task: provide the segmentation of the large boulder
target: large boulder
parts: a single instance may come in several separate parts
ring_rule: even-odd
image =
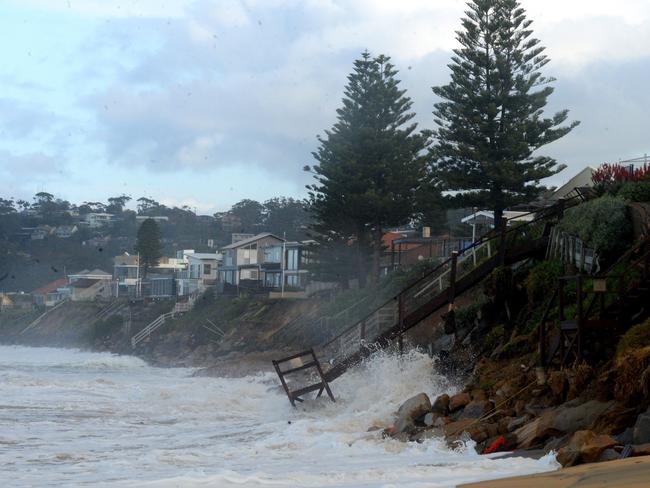
[[[407,432],[413,430],[416,420],[424,416],[431,411],[431,403],[429,398],[425,393],[421,393],[410,398],[403,403],[398,410],[397,415],[397,420],[394,427],[397,433]]]
[[[613,406],[614,402],[601,402],[593,400],[578,405],[575,401],[566,403],[559,407],[548,410],[538,417],[514,431],[518,438],[520,448],[530,448],[550,437],[560,437],[565,434],[587,429],[598,417],[602,415]]]
[[[467,418],[476,419],[480,418],[487,413],[492,409],[492,405],[489,401],[473,400],[465,406],[460,415],[460,419]]]
[[[559,450],[557,455],[557,459],[564,467],[571,466],[582,463],[594,462],[598,460],[604,451],[611,448],[617,444],[616,440],[607,435],[598,435],[591,431],[587,430],[582,430],[574,433],[567,445]]]
[[[624,432],[629,427],[633,426],[637,417],[637,408],[627,408],[620,404],[616,404],[610,409],[609,409],[597,418],[589,428],[591,430],[598,434],[614,435]]]
[[[484,425],[473,419],[463,419],[445,425],[443,429],[446,437],[451,440],[457,439],[465,433],[473,440],[478,443],[482,442],[488,439],[493,432]],[[495,428],[494,433],[497,432]]]
[[[432,408],[432,412],[442,416],[446,416],[449,412],[450,397],[446,394],[441,394],[443,395],[438,396],[433,403]]]
[[[471,397],[469,393],[463,392],[450,397],[449,406],[449,411],[453,413],[464,407],[471,402]]]

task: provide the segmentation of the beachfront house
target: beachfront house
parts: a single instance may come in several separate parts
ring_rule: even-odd
[[[281,244],[284,240],[270,233],[265,232],[240,240],[222,248],[223,259],[223,263],[219,271],[219,278],[225,284],[248,287],[258,288],[262,279],[261,266],[264,261],[264,253],[263,249],[270,246]]]
[[[263,283],[263,287],[272,290],[303,290],[307,285],[309,281],[309,271],[305,268],[309,261],[309,251],[308,246],[309,242],[289,241],[265,246],[262,250],[263,260],[261,266],[261,274],[260,279]]]
[[[109,213],[91,212],[84,215],[83,220],[81,223],[86,225],[91,228],[99,228],[109,224],[114,221],[114,215]]]
[[[102,299],[110,299],[112,295],[112,275],[100,269],[95,269],[91,270],[83,270],[77,273],[68,275],[68,287],[70,290],[70,299],[73,301],[90,301]]]
[[[68,287],[68,282],[67,278],[60,278],[34,290],[32,293],[34,304],[38,306],[52,307],[69,298],[70,294],[70,290]]]
[[[186,268],[177,273],[177,295],[183,296],[205,291],[208,287],[217,285],[219,275],[219,267],[223,257],[220,253],[197,253],[192,250],[178,251],[177,257],[181,256],[186,264]]]

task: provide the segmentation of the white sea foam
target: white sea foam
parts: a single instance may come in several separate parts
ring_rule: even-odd
[[[450,451],[441,440],[432,439],[420,444],[381,439],[377,432],[366,432],[369,426],[391,424],[394,410],[406,397],[423,391],[432,396],[455,388],[437,373],[429,357],[415,352],[401,359],[385,354],[378,355],[331,384],[338,401],[334,404],[325,398],[308,401],[294,409],[276,387],[277,379],[268,373],[239,379],[191,377],[191,370],[151,368],[136,358],[45,348],[0,347],[0,379],[4,392],[0,405],[0,476],[4,486],[144,486],[167,487],[243,486],[368,487],[390,486],[425,487],[452,486],[462,482],[552,470],[558,467],[552,456],[538,461],[520,458],[500,459],[477,455],[470,446]]]

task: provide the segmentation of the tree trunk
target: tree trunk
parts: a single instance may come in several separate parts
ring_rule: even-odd
[[[357,277],[359,281],[359,288],[365,288],[367,281],[368,270],[367,267],[366,244],[365,228],[359,227],[357,234],[357,242],[356,257]]]
[[[377,225],[373,230],[373,266],[372,273],[371,277],[374,283],[378,282],[380,278],[381,258],[383,250],[383,243],[382,238],[383,234],[381,226]]]

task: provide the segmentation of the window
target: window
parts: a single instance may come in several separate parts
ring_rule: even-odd
[[[265,276],[265,286],[269,288],[279,288],[281,285],[281,273],[266,273]]]
[[[271,246],[264,249],[264,262],[269,263],[281,263],[281,258],[282,248],[279,246]]]
[[[298,249],[288,249],[287,252],[287,258],[286,269],[289,270],[297,270],[298,268],[298,253],[299,253]]]
[[[203,265],[203,274],[206,275],[210,275],[211,273],[211,264],[207,263]]]

